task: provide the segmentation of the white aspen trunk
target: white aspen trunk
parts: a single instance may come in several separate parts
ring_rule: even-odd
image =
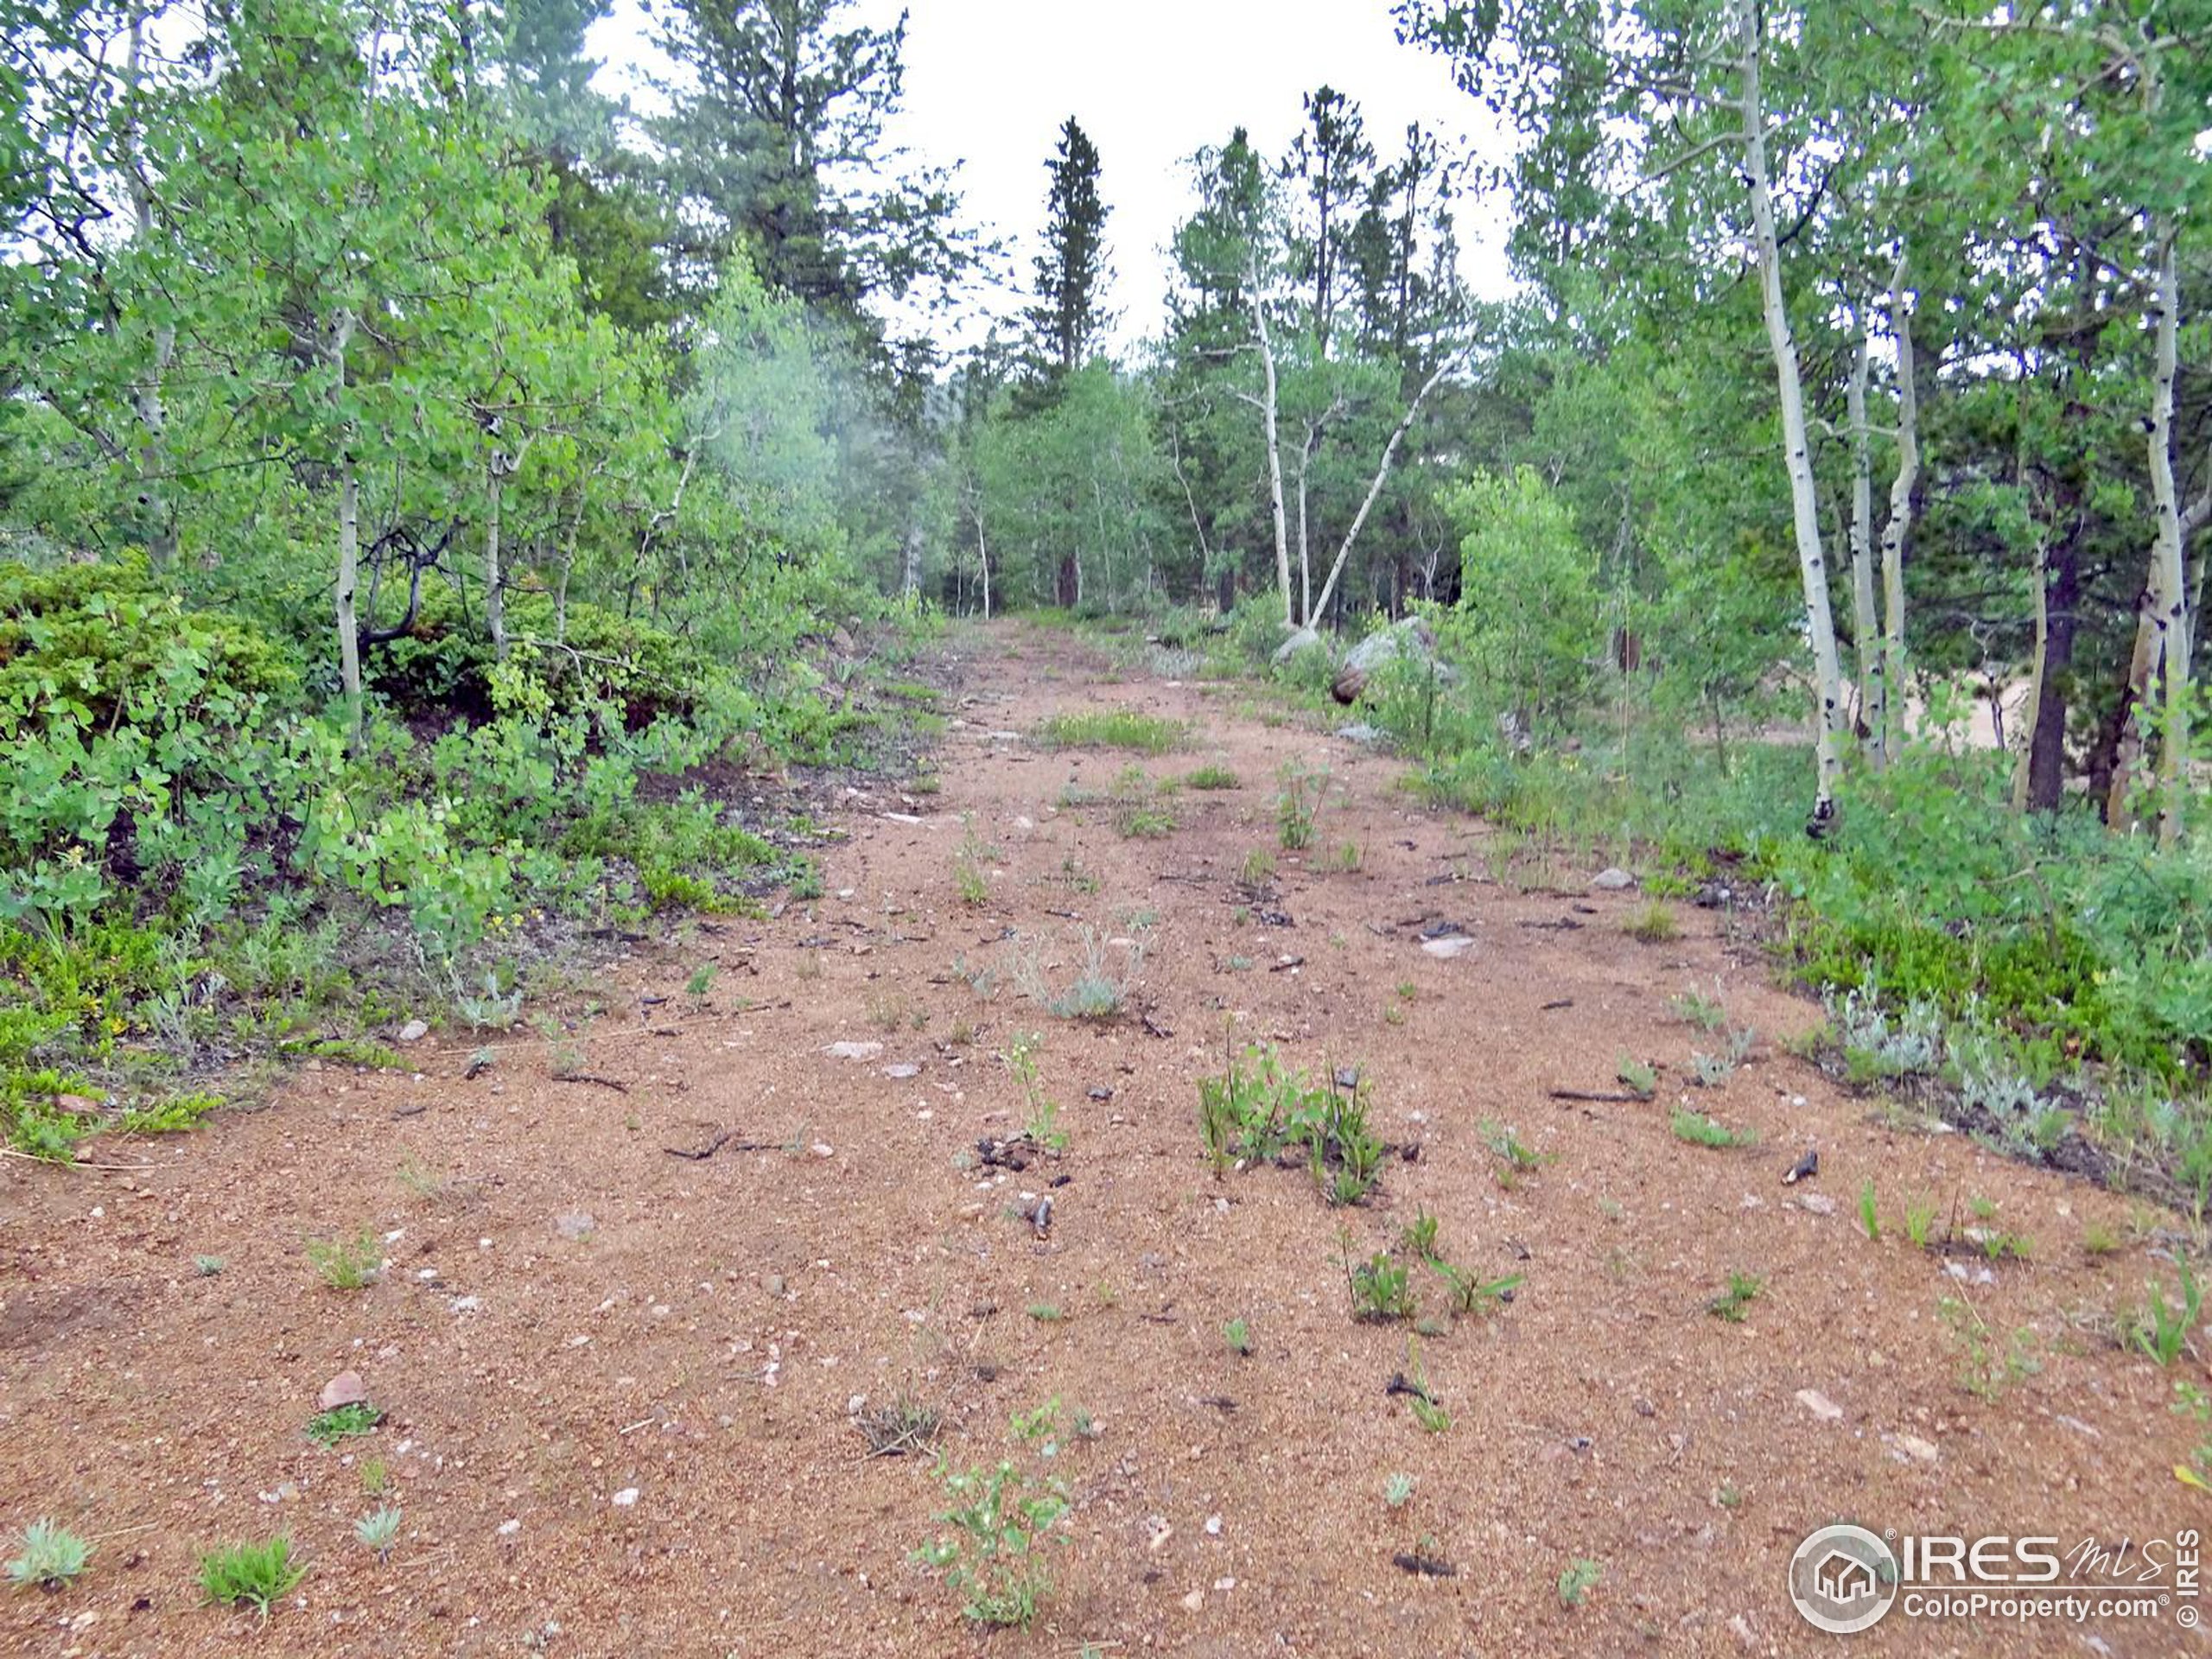
[[[921,529],[918,523],[910,522],[902,541],[901,596],[912,598],[918,594],[920,583]]]
[[[504,582],[501,566],[501,543],[503,486],[502,456],[495,450],[486,461],[488,503],[485,564],[486,622],[496,662],[505,662],[508,654],[504,609]]]
[[[1761,33],[1759,0],[1737,0],[1742,46],[1742,118],[1764,317],[1777,373],[1794,518],[1818,698],[1815,728],[1817,784],[1811,828],[1820,829],[1834,817],[1834,787],[1841,768],[1837,734],[1840,715],[1841,685],[1796,348],[1787,313],[1766,157],[1766,131],[1760,83]]]
[[[1301,452],[1296,486],[1297,512],[1297,557],[1299,577],[1299,621],[1312,626],[1313,616],[1308,532],[1309,480],[1311,447],[1310,442]]]
[[[1905,285],[1905,264],[1902,256],[1893,276],[1891,302],[1891,327],[1896,346],[1898,383],[1898,461],[1891,487],[1879,554],[1883,591],[1882,646],[1878,663],[1873,727],[1877,762],[1884,766],[1894,759],[1899,745],[1892,712],[1899,704],[1904,656],[1905,598],[1902,574],[1904,547],[1910,528],[1921,461],[1917,429],[1916,371]]]
[[[1405,415],[1387,440],[1376,474],[1338,551],[1322,589],[1319,605],[1325,611],[1360,532],[1387,480],[1397,448],[1416,419],[1426,398],[1465,356],[1464,351],[1444,359],[1418,390]],[[1435,555],[1432,553],[1425,585],[1430,587],[1432,596]]]
[[[1846,395],[1853,463],[1853,481],[1849,532],[1860,721],[1871,737],[1879,731],[1873,719],[1873,701],[1881,651],[1876,608],[1872,524],[1872,459],[1866,397],[1871,365],[1870,342],[1865,327],[1860,328]]]
[[[990,571],[983,518],[977,501],[974,511],[978,561],[981,582],[982,618],[988,622],[991,614]]]
[[[2158,840],[2163,849],[2174,846],[2182,829],[2183,785],[2189,746],[2188,698],[2190,686],[2191,619],[2188,607],[2184,550],[2172,448],[2181,296],[2177,266],[2176,231],[2169,225],[2160,243],[2158,282],[2155,370],[2150,440],[2150,465],[2157,528],[2154,563],[2164,603],[2157,621],[2162,635],[2164,721],[2158,770],[2161,794]]]
[[[1277,378],[1258,276],[1255,253],[1248,257],[1246,272],[1249,297],[1260,347],[1263,370],[1262,414],[1273,519],[1278,582],[1286,629],[1295,626],[1288,557],[1288,544],[1278,436]]]
[[[348,745],[358,746],[363,725],[363,701],[356,603],[359,557],[359,492],[351,423],[340,425],[337,575],[334,606]],[[340,405],[346,377],[345,355],[355,324],[351,309],[340,309],[325,346],[325,361],[335,375],[330,397],[334,407]]]
[[[175,355],[177,332],[173,323],[162,322],[154,328],[149,368],[131,390],[132,408],[141,432],[137,461],[138,506],[149,525],[148,557],[158,569],[172,563],[178,549],[175,515],[166,486],[170,469],[163,385]],[[143,172],[143,162],[138,152],[137,118],[146,16],[143,7],[132,11],[126,60],[126,97],[130,102],[126,166],[133,211],[135,238],[143,250],[150,245],[156,230],[151,194]]]

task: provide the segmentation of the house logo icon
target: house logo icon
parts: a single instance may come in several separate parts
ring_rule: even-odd
[[[1792,1555],[1789,1574],[1789,1598],[1802,1617],[1815,1628],[1829,1633],[1849,1634],[1870,1629],[1888,1612],[1898,1592],[1899,1569],[1895,1555],[1883,1538],[1866,1529],[1848,1524],[1824,1527],[1808,1536]]]

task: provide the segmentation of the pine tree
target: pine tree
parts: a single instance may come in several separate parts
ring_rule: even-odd
[[[1063,126],[1057,154],[1045,164],[1050,175],[1045,251],[1033,260],[1039,303],[1027,313],[1033,356],[1051,378],[1064,377],[1082,366],[1096,348],[1112,317],[1103,305],[1104,291],[1112,278],[1103,232],[1108,209],[1099,193],[1100,157],[1095,146],[1071,115]]]

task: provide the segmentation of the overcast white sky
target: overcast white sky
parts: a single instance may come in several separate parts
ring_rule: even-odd
[[[1157,327],[1168,262],[1162,250],[1192,201],[1182,159],[1244,124],[1264,154],[1279,155],[1301,123],[1300,94],[1327,83],[1361,104],[1370,142],[1385,159],[1398,151],[1407,123],[1417,118],[1448,139],[1465,138],[1495,160],[1501,143],[1485,110],[1452,86],[1443,60],[1396,41],[1387,0],[909,0],[905,110],[890,135],[925,161],[957,162],[969,218],[1008,242],[1017,280],[1027,281],[1047,181],[1044,168],[1063,121],[1072,113],[1099,148],[1116,282],[1110,303],[1122,315],[1116,340],[1124,346]],[[1506,291],[1503,203],[1467,200],[1459,208],[1466,276],[1488,298]],[[645,27],[632,0],[618,0],[618,11],[594,30],[590,44],[610,65],[601,85],[612,92],[640,57]],[[864,0],[859,13],[872,22],[896,18],[898,4]],[[1022,296],[998,295],[994,308],[1018,309]]]

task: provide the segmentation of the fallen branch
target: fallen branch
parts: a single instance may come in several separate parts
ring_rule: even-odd
[[[1586,1091],[1555,1088],[1548,1091],[1548,1097],[1558,1101],[1599,1103],[1638,1103],[1646,1100],[1649,1096],[1622,1092]]]
[[[561,1083],[590,1084],[626,1095],[629,1091],[629,1085],[624,1082],[596,1074],[577,1071],[555,1074],[553,1080]]]
[[[734,1149],[741,1151],[772,1151],[780,1149],[781,1144],[759,1141],[734,1141],[740,1131],[734,1128],[718,1132],[702,1147],[696,1150],[666,1146],[663,1149],[668,1154],[695,1161],[703,1161],[734,1142]]]

